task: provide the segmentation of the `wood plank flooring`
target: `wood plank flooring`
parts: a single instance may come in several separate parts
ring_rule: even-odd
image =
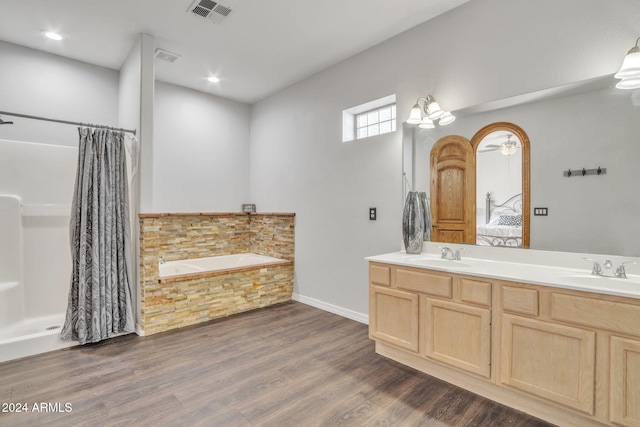
[[[377,355],[365,325],[295,302],[291,302],[149,337],[127,335],[96,344],[66,349],[0,364],[0,403],[27,403],[29,413],[0,413],[0,425],[5,426],[285,426],[498,426],[541,427],[549,424],[476,395]],[[34,404],[50,403],[54,412],[32,412]],[[64,412],[66,403],[71,404],[71,412]]]

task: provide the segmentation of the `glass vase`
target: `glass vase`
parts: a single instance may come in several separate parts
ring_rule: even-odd
[[[404,208],[403,217],[403,238],[405,249],[407,254],[420,254],[422,250],[424,238],[424,213],[420,197],[419,192],[410,191],[407,195]]]

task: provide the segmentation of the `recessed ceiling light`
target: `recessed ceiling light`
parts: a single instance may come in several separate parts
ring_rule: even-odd
[[[63,37],[59,34],[54,32],[48,31],[44,31],[43,33],[45,37],[46,37],[52,40],[59,41],[63,40]]]
[[[219,77],[213,76],[212,76],[208,78],[208,81],[214,83],[219,83],[221,81]]]

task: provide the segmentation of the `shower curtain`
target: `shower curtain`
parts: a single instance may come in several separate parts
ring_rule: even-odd
[[[65,341],[77,340],[81,344],[97,342],[123,332],[132,332],[134,327],[129,276],[130,234],[128,188],[125,147],[123,133],[111,130],[79,128],[80,139],[77,171],[70,223],[70,233],[72,257],[72,272],[65,323],[60,336]]]

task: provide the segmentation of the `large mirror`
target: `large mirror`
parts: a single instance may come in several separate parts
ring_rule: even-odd
[[[636,168],[640,158],[640,91],[631,92],[615,89],[616,80],[609,76],[459,110],[455,112],[457,119],[453,124],[432,129],[422,129],[405,124],[403,128],[403,154],[404,192],[411,190],[430,192],[430,152],[437,141],[448,135],[459,135],[471,140],[478,131],[491,123],[507,122],[516,124],[527,133],[530,144],[530,247],[534,249],[640,256],[640,188]],[[486,207],[486,194],[476,195],[476,219]],[[599,169],[605,173],[583,175],[575,171]],[[489,141],[485,145],[498,145]],[[546,215],[535,215],[546,211]],[[566,177],[569,170],[574,172]]]

